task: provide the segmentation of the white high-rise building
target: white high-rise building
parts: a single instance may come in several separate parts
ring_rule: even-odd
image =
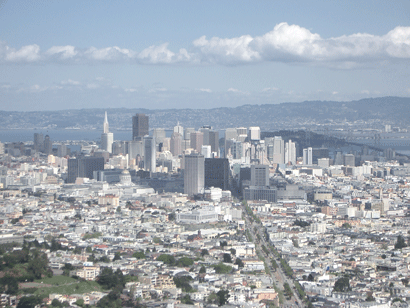
[[[190,196],[203,192],[205,181],[205,175],[204,171],[205,167],[205,159],[203,155],[197,154],[196,153],[189,155],[184,156],[184,193]]]
[[[260,127],[250,127],[248,133],[248,135],[249,141],[259,141],[260,139]]]
[[[103,132],[101,136],[101,149],[110,153],[112,153],[113,135],[113,133],[109,132],[109,126],[107,116],[107,112],[105,112],[105,116],[103,126]]]
[[[285,164],[287,164],[289,163],[293,165],[296,165],[296,147],[295,143],[290,140],[285,144]]]
[[[144,167],[145,171],[156,172],[156,149],[155,138],[147,135],[145,136],[144,137]]]
[[[211,158],[212,151],[211,150],[211,146],[209,145],[202,145],[201,153],[204,157],[205,158]]]
[[[184,134],[184,130],[183,128],[179,123],[178,121],[176,127],[175,125],[173,131],[176,133],[180,134],[182,137]]]
[[[303,149],[303,165],[312,165],[313,161],[313,152],[311,147]]]
[[[165,129],[161,128],[154,128],[153,132],[153,136],[155,139],[157,145],[164,142],[165,137],[166,139],[166,134]]]

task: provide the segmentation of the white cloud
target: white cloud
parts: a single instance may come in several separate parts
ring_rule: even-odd
[[[46,55],[53,56],[55,56],[61,60],[70,59],[74,57],[78,54],[78,51],[76,51],[74,46],[70,46],[68,45],[66,46],[54,46],[49,49],[46,51]]]
[[[203,36],[193,42],[193,45],[199,50],[201,62],[229,64],[233,64],[241,62],[251,62],[259,59],[259,53],[251,49],[249,46],[253,39],[250,35],[245,35],[237,38],[225,39],[214,37],[208,40]]]
[[[101,62],[149,64],[169,65],[174,64],[209,64],[232,65],[247,64],[261,62],[307,63],[321,65],[341,69],[351,69],[366,63],[379,63],[385,65],[391,60],[409,61],[410,57],[410,27],[397,27],[382,36],[363,33],[359,33],[328,38],[323,38],[318,34],[298,25],[291,25],[284,22],[277,25],[270,31],[260,36],[243,35],[238,37],[228,38],[213,37],[208,39],[205,35],[196,39],[188,49],[182,48],[177,52],[172,51],[168,48],[169,44],[153,45],[140,51],[135,51],[117,46],[102,48],[91,47],[86,49],[79,49],[71,45],[61,46],[53,46],[44,52],[40,52],[40,47],[36,44],[24,46],[19,49],[15,49],[9,46],[4,42],[0,42],[0,63],[44,63],[53,62],[81,64]]]
[[[226,91],[235,93],[240,94],[249,95],[250,93],[246,91],[242,91],[235,88],[230,88]]]
[[[19,50],[15,50],[6,46],[5,49],[5,60],[8,62],[32,62],[40,60],[40,48],[38,45],[34,44],[35,45],[29,45],[21,47]]]
[[[80,82],[78,81],[73,80],[69,79],[65,81],[62,81],[61,84],[64,85],[76,85],[74,86],[80,85]]]
[[[210,93],[212,92],[212,90],[207,88],[201,88],[199,89],[198,90],[198,91]]]
[[[265,88],[261,91],[263,92],[267,92],[278,91],[279,89],[280,88],[272,87],[268,87],[266,88]]]

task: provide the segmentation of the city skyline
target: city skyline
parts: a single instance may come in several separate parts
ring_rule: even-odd
[[[410,25],[409,21],[410,5],[407,1],[398,1],[393,4],[375,1],[371,4],[348,1],[341,4],[318,1],[302,4],[291,1],[284,3],[238,1],[234,7],[231,2],[197,3],[186,1],[150,3],[134,2],[115,3],[103,2],[97,6],[95,2],[15,3],[3,2],[0,11],[0,78],[1,110],[58,110],[68,108],[118,107],[159,109],[164,108],[211,108],[219,106],[232,107],[247,104],[258,104],[320,100],[342,101],[381,96],[409,96]]]

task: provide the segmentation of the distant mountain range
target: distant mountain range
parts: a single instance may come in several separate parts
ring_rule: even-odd
[[[340,123],[345,121],[352,122],[362,121],[396,125],[401,127],[410,126],[410,97],[379,97],[347,102],[323,101],[307,101],[299,103],[290,103],[255,105],[245,105],[233,108],[224,107],[211,109],[172,109],[158,110],[117,108],[105,109],[86,109],[76,110],[20,112],[0,111],[0,129],[18,129],[37,128],[62,129],[74,127],[84,129],[102,129],[102,125],[105,111],[107,111],[109,123],[112,129],[130,129],[132,125],[131,118],[136,113],[144,113],[149,115],[150,127],[161,127],[169,130],[179,121],[182,126],[198,128],[204,125],[210,125],[217,129],[223,129],[228,127],[251,126],[260,126],[262,130],[269,130],[289,128],[299,128],[303,126],[314,124],[329,124]]]

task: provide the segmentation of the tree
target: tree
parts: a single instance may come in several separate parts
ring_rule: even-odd
[[[34,308],[36,305],[41,304],[42,301],[40,297],[34,296],[25,296],[27,297],[22,297],[19,301],[17,308]]]
[[[201,252],[201,256],[204,257],[205,255],[209,255],[209,251],[206,249],[202,249]]]
[[[218,305],[221,306],[225,305],[226,304],[229,297],[230,297],[229,292],[228,290],[221,290],[216,293],[218,300]]]
[[[351,291],[350,282],[348,277],[343,277],[341,278],[340,278],[335,282],[334,289],[335,292],[346,292]]]
[[[168,220],[171,221],[175,221],[176,216],[174,212],[170,213],[168,216]]]
[[[6,275],[1,280],[1,284],[8,287],[5,293],[13,295],[18,293],[18,282],[16,278],[12,276]]]
[[[122,270],[117,269],[117,271],[113,272],[114,271],[110,268],[103,268],[103,269],[97,279],[97,282],[101,285],[106,289],[111,289],[115,287],[117,287],[122,288],[125,284],[125,279],[121,271]]]
[[[399,235],[395,244],[395,249],[400,249],[406,247],[407,247],[407,245],[403,236],[401,235]]]
[[[183,257],[179,259],[178,260],[176,264],[177,266],[182,267],[187,267],[193,265],[194,261],[191,259],[187,257]]]
[[[54,307],[63,307],[63,304],[57,299],[53,299],[52,303],[51,301],[51,306]]]
[[[137,251],[139,252],[135,252],[133,255],[134,258],[138,259],[142,259],[146,258],[146,256],[143,251]]]
[[[220,247],[224,247],[228,245],[226,241],[220,241]]]
[[[234,257],[236,254],[236,249],[232,248],[231,247],[230,252]]]
[[[244,263],[243,262],[240,258],[236,258],[235,262],[236,266],[237,264],[239,268],[243,268],[244,267]]]
[[[181,288],[183,292],[189,292],[193,289],[189,282],[193,280],[191,276],[185,275],[187,276],[175,277],[173,279],[175,284],[177,288]]]
[[[286,283],[288,282],[284,283],[284,291],[287,297],[291,298],[293,295],[293,293],[288,283]]]
[[[159,261],[161,261],[165,263],[166,264],[170,265],[174,265],[175,263],[175,259],[172,255],[164,254],[160,254],[162,255],[158,256],[156,260]]]
[[[121,260],[121,254],[118,252],[116,252],[114,257],[112,261]]]
[[[181,298],[181,303],[183,304],[194,305],[194,304],[190,296],[191,295],[186,294],[185,296]]]
[[[199,271],[200,274],[205,273],[206,273],[206,268],[203,266],[202,265]]]
[[[223,262],[226,263],[232,263],[232,259],[230,254],[225,253],[224,255],[223,253]]]

